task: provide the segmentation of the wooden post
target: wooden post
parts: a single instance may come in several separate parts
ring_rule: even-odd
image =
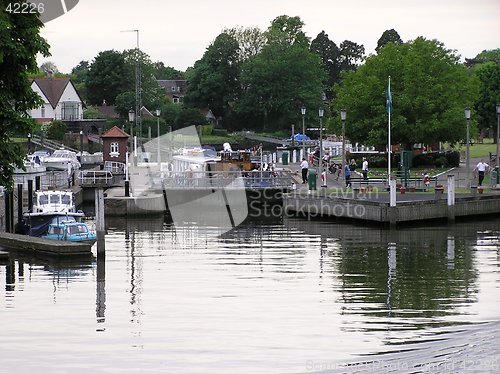
[[[5,218],[6,216],[5,225],[5,231],[8,233],[12,232],[11,231],[11,222],[10,217],[11,219],[10,213],[11,209],[10,208],[10,197],[11,193],[8,189],[4,191],[5,205]]]
[[[23,184],[18,184],[17,187],[17,202],[18,214],[17,221],[19,225],[21,224],[23,215]]]
[[[389,179],[390,204],[389,205],[389,219],[391,229],[396,227],[397,219],[396,197],[396,180],[394,179]]]
[[[31,211],[33,207],[33,181],[34,180],[30,179],[28,181],[28,210]]]
[[[104,206],[104,195],[103,188],[96,188],[95,191],[95,211],[96,227],[97,233],[101,232],[102,233],[106,232],[105,231],[105,227]]]
[[[41,188],[41,178],[40,176],[36,176],[35,179],[35,191],[39,191]]]

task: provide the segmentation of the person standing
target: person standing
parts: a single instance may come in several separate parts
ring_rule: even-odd
[[[366,158],[364,157],[363,156],[362,170],[363,178],[364,180],[368,180],[368,162]]]
[[[477,169],[478,175],[478,179],[479,177],[478,184],[480,186],[482,186],[482,183],[484,179],[485,173],[488,169],[489,171],[489,165],[485,163],[484,162],[482,158],[479,163],[476,166],[474,170],[475,172]]]
[[[302,176],[303,184],[306,184],[308,181],[308,163],[306,160],[306,158],[303,158],[301,164],[300,164]]]
[[[344,174],[346,186],[346,188],[349,188],[351,185],[350,176],[351,178],[351,172],[349,168],[349,165],[346,164],[344,170]]]

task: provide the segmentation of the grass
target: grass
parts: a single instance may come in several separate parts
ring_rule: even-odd
[[[496,154],[496,145],[492,138],[484,138],[482,144],[477,143],[471,144],[469,148],[470,152],[470,158],[484,158],[488,160],[490,154]],[[459,144],[454,148],[461,152],[466,152],[466,144]]]

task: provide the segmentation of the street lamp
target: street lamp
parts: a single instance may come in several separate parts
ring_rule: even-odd
[[[322,121],[324,113],[324,109],[321,107],[320,106],[318,113],[319,113],[320,123],[320,157],[319,161],[320,173],[321,171],[322,162],[323,154],[322,140],[323,136],[323,128]]]
[[[470,148],[469,150],[470,145],[469,132],[470,113],[470,109],[471,108],[467,107],[464,109],[464,113],[466,121],[466,164],[467,182],[470,188]]]
[[[305,138],[304,140],[305,134],[305,121],[306,107],[304,106],[303,105],[301,109],[302,119],[302,157],[304,158],[306,157],[305,152]]]
[[[80,135],[80,157],[82,160],[83,154],[83,132],[81,129],[79,133]]]
[[[156,110],[157,122],[157,161],[159,167],[160,165],[161,160],[160,149],[160,118],[161,110],[159,109]]]
[[[345,124],[347,112],[346,109],[341,109],[340,113],[341,117],[342,125],[342,175],[344,175],[345,171],[345,164],[346,160],[345,153]]]

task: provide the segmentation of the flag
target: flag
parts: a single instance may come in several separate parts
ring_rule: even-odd
[[[390,89],[390,78],[389,76],[389,81],[388,86],[386,100],[386,110],[388,114],[391,114],[392,112],[392,97]]]

